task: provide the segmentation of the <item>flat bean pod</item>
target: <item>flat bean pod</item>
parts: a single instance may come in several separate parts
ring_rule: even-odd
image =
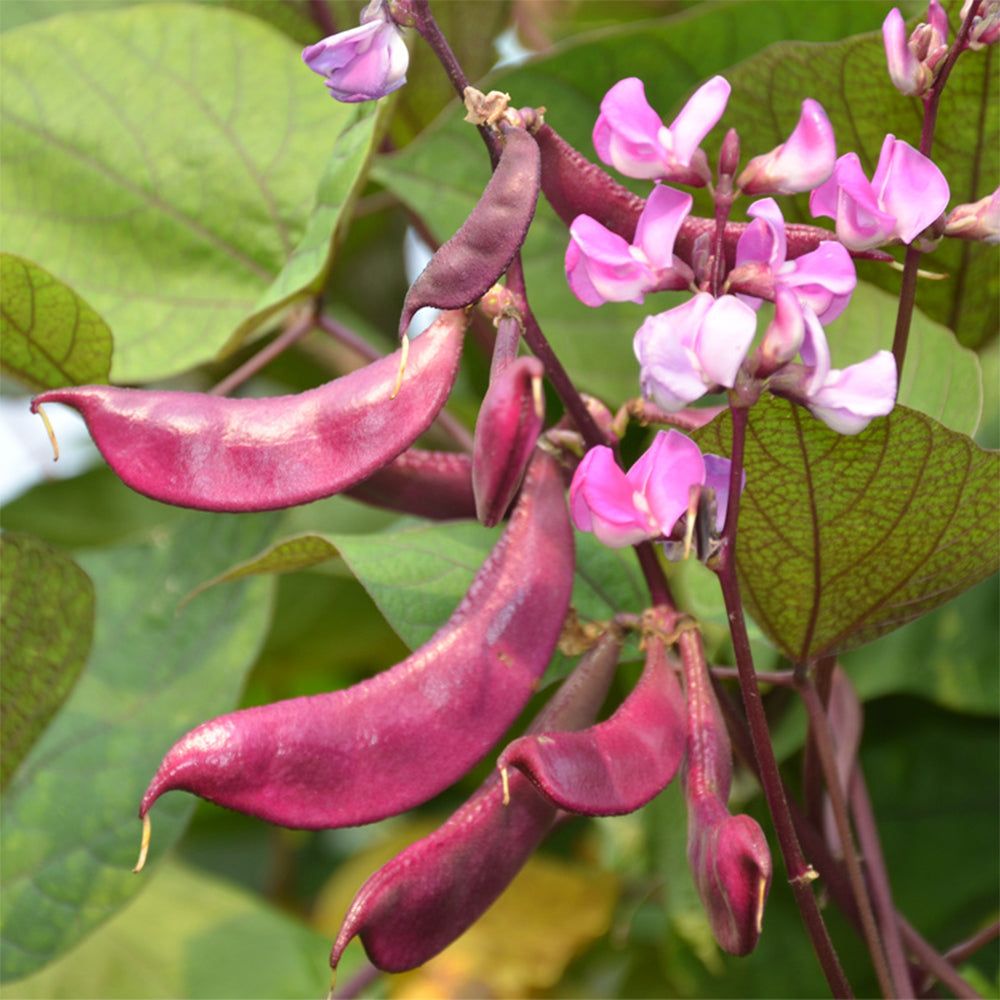
[[[499,774],[493,773],[478,791],[435,832],[416,842],[372,875],[359,890],[346,916],[331,953],[331,964],[335,969],[346,945],[359,934],[371,961],[381,970],[399,972],[418,967],[451,943],[483,914],[512,880],[556,821],[558,809],[538,794],[527,779],[516,773],[510,777],[506,804]],[[616,666],[622,643],[622,632],[613,626],[586,655],[535,720],[530,731],[579,728],[591,722],[602,704]]]
[[[186,735],[168,752],[140,803],[141,819],[161,794],[174,789],[186,790],[221,805],[288,827],[315,829],[363,824],[391,816],[424,801],[448,787],[484,756],[514,720],[530,697],[554,650],[569,603],[574,569],[573,538],[560,472],[554,459],[537,449],[519,501],[507,527],[448,622],[424,645],[397,666],[347,689],[241,710],[204,723]]]
[[[447,312],[410,345],[404,378],[396,396],[391,396],[400,371],[400,350],[317,388],[295,395],[257,399],[223,398],[206,394],[93,386],[54,389],[33,398],[32,411],[49,402],[75,407],[83,416],[98,447],[117,475],[136,491],[163,502],[204,510],[241,512],[283,508],[335,494],[363,480],[397,456],[428,428],[448,398],[456,376],[467,318],[462,311]]]
[[[479,201],[455,235],[440,247],[410,288],[405,299],[400,322],[400,334],[404,333],[417,309],[427,306],[449,309],[461,308],[479,300],[504,273],[524,241],[534,214],[540,187],[540,154],[534,138],[524,129],[503,125],[504,144],[498,164]]]
[[[684,696],[669,661],[667,640],[656,631],[647,638],[646,663],[638,684],[609,719],[581,732],[551,732],[524,736],[512,742],[498,758],[499,769],[516,768],[524,773],[544,796],[565,811],[587,815],[621,815],[638,809],[662,791],[673,779],[683,759],[685,746]]]

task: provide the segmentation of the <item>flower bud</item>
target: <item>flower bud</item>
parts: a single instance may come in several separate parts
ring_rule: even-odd
[[[992,193],[974,203],[957,205],[948,216],[945,224],[944,235],[969,240],[977,240],[992,244],[1000,243],[1000,187]]]
[[[883,40],[886,53],[888,72],[893,83],[902,94],[909,96],[920,96],[927,92],[935,78],[935,69],[948,51],[947,37],[948,29],[947,16],[937,0],[930,0],[928,11],[928,23],[920,23],[908,38],[901,13],[895,7],[883,22]]]
[[[1000,36],[1000,0],[984,0],[973,18],[972,26],[967,39],[967,44],[970,49],[977,50],[987,45],[996,44]],[[963,23],[968,15],[971,5],[979,0],[966,0],[960,12]]]
[[[756,355],[758,377],[765,377],[795,358],[803,344],[805,332],[805,323],[801,306],[795,293],[789,289],[780,286],[776,293],[774,317],[768,326],[761,344]]]
[[[332,35],[303,50],[302,59],[311,69],[326,78],[326,85],[334,98],[342,102],[353,103],[381,98],[405,84],[409,55],[401,31],[392,19],[383,0],[372,0],[363,11],[359,27]]]

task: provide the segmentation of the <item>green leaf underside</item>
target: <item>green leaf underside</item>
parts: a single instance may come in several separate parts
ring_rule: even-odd
[[[804,662],[862,645],[930,611],[997,570],[999,454],[981,449],[966,436],[953,433],[924,415],[898,405],[889,417],[874,420],[862,434],[848,437],[832,432],[803,409],[766,396],[750,412],[745,459],[747,483],[742,499],[736,553],[744,606],[770,638],[793,661]],[[728,413],[693,435],[704,450],[729,455],[732,428]]]
[[[91,656],[72,693],[21,765],[4,794],[0,847],[0,925],[4,979],[21,978],[46,964],[111,915],[146,884],[131,873],[140,840],[136,813],[145,786],[173,741],[200,722],[233,708],[268,627],[271,583],[261,579],[213,589],[177,612],[178,602],[214,568],[223,569],[241,554],[245,559],[268,543],[279,520],[277,516],[194,515],[155,533],[147,543],[86,553],[79,560],[95,584],[97,613]],[[196,801],[190,796],[169,796],[154,810],[152,864],[179,838]]]
[[[35,390],[89,383],[107,383],[113,350],[111,332],[99,314],[68,286],[36,264],[12,254],[2,253],[0,258],[0,340],[4,344],[0,362],[1,370]]]
[[[303,64],[297,46],[258,19],[223,9],[181,4],[145,4],[121,10],[71,13],[25,26],[2,35],[3,240],[5,248],[35,260],[57,273],[100,312],[115,333],[114,380],[139,381],[168,376],[211,358],[262,302],[270,311],[297,281],[313,282],[318,236],[314,228],[307,248],[301,246],[313,207],[316,181],[337,138],[362,112],[331,100],[320,82]],[[41,72],[57,52],[60,73]],[[301,254],[275,283],[297,248]],[[333,222],[329,204],[323,204],[324,219]]]
[[[4,787],[50,720],[68,696],[88,656],[94,628],[94,588],[87,574],[68,556],[30,535],[5,532],[0,538],[0,661],[4,665],[0,677],[0,786]]]

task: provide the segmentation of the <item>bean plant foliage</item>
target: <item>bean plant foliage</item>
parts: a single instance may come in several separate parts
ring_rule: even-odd
[[[1000,101],[997,0],[902,5],[783,2],[534,4],[513,0],[171,2],[8,0],[0,6],[0,339],[3,393],[60,446],[49,419],[63,406],[80,414],[101,456],[87,473],[34,486],[2,512],[0,997],[619,996],[994,996],[998,994],[998,670]]]

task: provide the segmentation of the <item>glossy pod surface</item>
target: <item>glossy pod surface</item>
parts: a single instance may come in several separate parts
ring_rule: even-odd
[[[288,827],[318,829],[369,823],[400,812],[439,794],[482,758],[518,715],[535,688],[557,642],[569,602],[574,568],[572,532],[559,469],[553,459],[537,450],[522,495],[506,529],[448,622],[427,642],[402,663],[351,688],[237,711],[203,724],[184,736],[166,755],[142,800],[140,818],[165,791],[183,789],[219,804]]]
[[[417,967],[449,945],[481,916],[503,891],[551,829],[557,817],[558,809],[541,796],[521,774],[511,774],[506,802],[499,773],[494,773],[440,829],[416,842],[372,875],[359,890],[346,916],[330,956],[334,968],[349,941],[359,934],[371,961],[383,971],[400,972]],[[612,627],[585,656],[535,720],[529,731],[578,728],[591,722],[601,706],[614,673],[622,641],[621,631]]]
[[[410,344],[405,372],[397,395],[392,395],[400,370],[400,350],[317,388],[296,395],[258,399],[224,398],[207,394],[91,386],[50,390],[33,399],[33,412],[42,404],[61,403],[76,408],[83,416],[97,446],[119,478],[136,491],[163,502],[204,510],[240,512],[283,508],[335,494],[364,479],[406,449],[428,427],[445,404],[456,376],[467,319],[462,311],[447,312]]]
[[[555,731],[521,737],[510,744],[498,759],[498,768],[516,768],[526,774],[544,796],[564,810],[585,815],[621,815],[638,809],[662,791],[674,778],[683,759],[685,747],[685,721],[684,696],[669,661],[666,639],[655,631],[648,637],[645,667],[638,683],[609,720],[576,733]]]

